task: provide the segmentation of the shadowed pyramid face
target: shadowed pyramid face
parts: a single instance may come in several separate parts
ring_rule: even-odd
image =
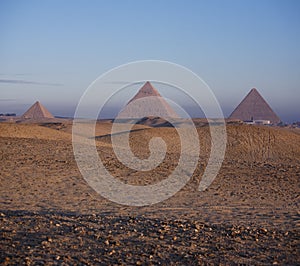
[[[145,116],[158,116],[164,118],[178,118],[178,115],[171,107],[167,102],[153,86],[148,80],[138,92],[128,103],[123,109],[120,113],[118,117],[121,118],[141,118]],[[135,104],[136,101],[136,106]]]
[[[255,88],[253,88],[241,102],[232,113],[229,117],[231,119],[237,119],[245,121],[254,120],[269,120],[272,124],[276,124],[280,122],[281,120],[271,108],[268,104]]]

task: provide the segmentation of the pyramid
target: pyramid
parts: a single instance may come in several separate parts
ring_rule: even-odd
[[[281,120],[271,108],[268,104],[255,88],[253,88],[241,102],[232,113],[229,117],[229,119],[238,119],[244,121],[266,120],[270,121],[270,123],[274,124],[278,124]]]
[[[137,93],[127,104],[119,114],[119,117],[124,118],[139,118],[143,114],[149,113],[149,117],[150,116],[155,113],[155,116],[159,117],[172,118],[179,118],[178,114],[175,112],[167,102],[153,86],[148,80],[141,88]],[[136,106],[130,106],[131,103],[136,104]]]
[[[37,100],[22,116],[22,118],[29,119],[37,119],[50,118],[54,118],[54,116],[38,101]]]

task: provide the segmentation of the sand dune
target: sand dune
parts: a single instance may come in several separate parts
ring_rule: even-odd
[[[1,123],[0,126],[0,137],[3,138],[7,137],[10,138],[20,138],[33,139],[56,140],[61,140],[70,141],[71,139],[70,134],[64,132],[59,130],[57,130],[36,124],[23,124],[5,123]]]

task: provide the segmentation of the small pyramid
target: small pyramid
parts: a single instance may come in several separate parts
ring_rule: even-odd
[[[125,118],[130,116],[131,118],[140,116],[140,114],[147,113],[155,112],[155,116],[173,118],[179,118],[178,114],[175,112],[167,102],[153,86],[148,80],[141,88],[137,93],[127,104],[124,109],[120,112],[119,117]],[[128,104],[135,101],[140,106],[133,108]]]
[[[54,118],[54,116],[38,101],[37,100],[22,116],[22,118],[29,119],[37,119],[50,118]]]
[[[229,119],[238,119],[243,121],[266,120],[270,121],[273,124],[278,124],[281,120],[271,108],[269,105],[254,87],[246,96],[236,108],[229,117]]]

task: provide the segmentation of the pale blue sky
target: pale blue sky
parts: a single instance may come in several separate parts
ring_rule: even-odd
[[[300,0],[247,0],[177,1],[173,0],[157,1],[120,1],[109,0],[103,1],[30,1],[0,0],[0,112],[16,112],[20,114],[35,101],[39,100],[55,115],[72,115],[77,102],[89,84],[101,74],[112,68],[132,61],[148,59],[167,60],[184,66],[195,72],[212,88],[226,116],[231,112],[252,87],[256,87],[284,121],[300,120],[299,102],[300,96]]]

